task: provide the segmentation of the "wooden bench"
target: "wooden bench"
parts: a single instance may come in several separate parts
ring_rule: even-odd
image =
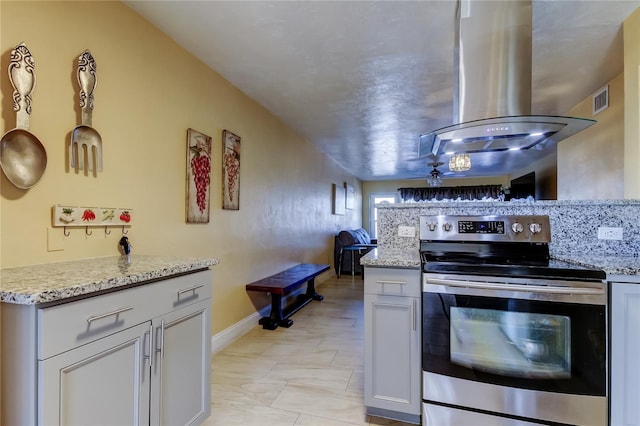
[[[289,269],[246,285],[246,291],[258,291],[270,293],[272,299],[270,316],[261,318],[258,323],[263,325],[263,329],[275,330],[279,326],[289,328],[294,322],[288,318],[313,300],[319,301],[323,300],[323,296],[316,292],[314,280],[316,276],[330,269],[330,265],[320,264],[299,264]],[[307,284],[306,293],[298,295],[295,301],[291,303],[283,309],[282,302],[282,297],[291,293],[306,282]]]

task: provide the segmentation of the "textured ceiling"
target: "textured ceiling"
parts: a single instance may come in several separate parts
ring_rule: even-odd
[[[124,1],[128,5],[225,78],[305,137],[343,167],[362,180],[412,179],[427,176],[430,160],[418,157],[418,135],[452,124],[453,102],[455,17],[456,1],[163,1]],[[532,114],[561,115],[623,71],[622,21],[640,5],[640,1],[607,1],[533,0]],[[505,161],[486,161],[482,167],[473,167],[465,176],[505,175],[535,159],[525,155]]]

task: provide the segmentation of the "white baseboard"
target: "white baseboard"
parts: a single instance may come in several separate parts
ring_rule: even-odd
[[[243,319],[218,333],[212,336],[211,343],[211,348],[212,356],[229,345],[234,341],[249,331],[257,325],[260,318],[269,315],[270,306],[266,306],[261,312],[256,312]]]

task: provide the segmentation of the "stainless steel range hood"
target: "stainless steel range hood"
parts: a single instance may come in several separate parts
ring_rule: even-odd
[[[541,150],[594,124],[595,120],[557,116],[531,115],[532,9],[531,1],[482,1],[460,0],[458,4],[458,24],[455,57],[456,79],[454,87],[454,124],[420,136],[420,156],[433,155],[437,157],[455,153],[486,153],[528,150],[532,149]]]

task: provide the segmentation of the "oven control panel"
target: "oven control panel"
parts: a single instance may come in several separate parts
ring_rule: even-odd
[[[420,216],[420,240],[448,241],[502,241],[547,243],[551,242],[550,224],[548,216],[540,215],[502,215],[480,216],[464,216],[439,215],[435,216]]]

